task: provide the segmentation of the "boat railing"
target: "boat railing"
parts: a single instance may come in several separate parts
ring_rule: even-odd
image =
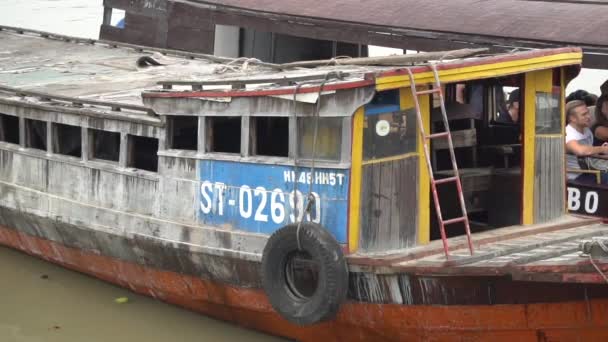
[[[67,103],[76,108],[82,108],[86,105],[90,106],[111,108],[110,109],[115,112],[120,112],[124,110],[128,110],[132,112],[140,113],[155,117],[158,115],[150,108],[143,106],[123,103],[94,100],[58,95],[35,91],[27,90],[0,85],[0,92],[12,94],[23,98],[28,97],[37,98],[43,101],[51,101]]]
[[[342,71],[328,72],[289,77],[279,77],[240,79],[224,79],[200,81],[184,80],[163,80],[156,83],[164,88],[163,89],[168,90],[173,89],[174,86],[191,86],[193,91],[202,90],[206,86],[216,86],[229,85],[234,90],[241,89],[245,89],[247,85],[274,84],[280,86],[293,86],[301,82],[307,82],[317,80],[321,82],[324,80],[342,80],[349,76],[349,74]]]

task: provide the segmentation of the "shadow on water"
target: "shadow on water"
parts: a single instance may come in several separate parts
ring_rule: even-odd
[[[137,341],[156,342],[177,341],[182,342],[197,341],[282,341],[280,339],[236,327],[230,324],[210,319],[201,315],[142,296],[76,272],[71,271],[47,262],[4,247],[0,247],[0,342],[132,342]],[[115,300],[122,297],[129,298],[127,303],[119,304]]]

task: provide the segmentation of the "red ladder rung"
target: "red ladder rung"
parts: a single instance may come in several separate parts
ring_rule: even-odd
[[[449,225],[466,221],[468,218],[465,216],[461,216],[463,217],[460,217],[444,221],[443,220],[443,224],[444,226]]]
[[[439,88],[433,88],[433,89],[418,91],[416,93],[418,96],[423,95],[438,93],[441,91]]]
[[[446,137],[450,135],[450,133],[446,131],[447,132],[442,132],[429,135],[426,136],[426,139],[433,139],[437,138]]]
[[[458,177],[450,177],[441,179],[438,180],[434,180],[435,184],[442,184],[452,182],[456,182],[458,179]]]

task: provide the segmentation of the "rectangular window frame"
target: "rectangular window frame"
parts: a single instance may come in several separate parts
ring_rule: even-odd
[[[167,116],[167,148],[171,150],[187,151],[191,151],[196,152],[199,148],[200,129],[199,116],[184,116],[186,115],[175,116]],[[186,119],[194,121],[195,135],[193,143],[187,148],[182,145],[177,145],[176,132],[175,133],[176,123],[179,120]]]
[[[41,120],[36,119],[24,118],[24,129],[25,135],[24,144],[25,148],[37,150],[47,152],[49,147],[48,144],[48,128],[49,122]],[[34,125],[40,125],[39,129],[42,134],[41,138],[35,139],[32,129],[33,131],[35,129]],[[33,142],[38,140],[38,143]],[[39,142],[42,145],[38,145]]]
[[[247,156],[249,150],[248,146],[249,138],[249,116],[205,116],[205,146],[204,150],[206,154],[214,154],[230,156]],[[238,136],[239,140],[238,146],[239,146],[238,152],[217,151],[216,148],[214,139],[216,135],[214,131],[214,121],[221,118],[236,119],[240,119]]]
[[[96,129],[92,128],[87,129],[88,148],[87,155],[87,159],[92,161],[99,162],[109,163],[115,165],[119,165],[121,158],[121,147],[122,141],[120,132],[109,131]],[[117,157],[115,160],[113,159],[100,158],[95,152],[96,148],[95,146],[96,138],[96,133],[100,132],[103,134],[116,134],[118,137],[118,146]]]
[[[561,96],[559,92],[545,92],[537,91],[535,95],[535,108],[536,112],[535,125],[535,134],[542,135],[562,134]],[[540,107],[544,104],[548,104],[548,106]]]
[[[282,158],[286,159],[290,158],[291,152],[290,144],[292,132],[291,131],[291,118],[286,116],[251,116],[250,121],[248,138],[249,136],[249,155],[270,158]],[[286,135],[284,140],[285,146],[284,144],[285,153],[275,153],[275,154],[259,152],[258,146],[260,137],[258,124],[263,120],[285,120],[286,125],[284,128],[284,132]],[[283,147],[279,148],[283,150]]]
[[[374,113],[370,114],[366,113],[364,120],[363,137],[363,161],[368,162],[407,155],[413,153],[417,153],[418,149],[418,126],[416,112],[414,108],[390,112]],[[405,134],[409,134],[404,145],[405,149],[399,151],[395,150],[387,153],[386,149],[390,147],[394,148],[397,145],[393,143],[387,143],[388,139],[396,137],[393,133],[395,126],[389,122],[388,128],[389,132],[383,137],[384,132],[378,132],[378,130],[386,129],[386,127],[378,127],[382,121],[386,121],[387,116],[394,118],[400,116],[405,119],[404,125],[396,128],[399,129],[403,128]],[[371,147],[376,145],[374,141],[368,139],[380,139],[379,145],[387,145],[380,151],[376,151]],[[373,124],[369,121],[376,121],[373,127],[367,125]],[[399,137],[403,136],[399,130]]]
[[[329,127],[321,121],[328,120],[337,120],[340,130],[337,135],[339,139],[340,146],[336,149],[337,155],[333,158],[328,158],[325,156],[318,155],[319,141],[317,141],[317,149],[315,159],[316,161],[320,161],[326,163],[336,163],[343,162],[347,155],[345,152],[346,148],[350,149],[350,139],[347,139],[351,129],[350,125],[346,125],[347,120],[346,117],[338,116],[323,116],[318,118],[319,121],[318,128]],[[298,116],[297,120],[295,124],[297,131],[297,150],[294,149],[298,160],[311,161],[313,156],[305,155],[301,149],[303,145],[302,136],[302,130],[300,124],[304,120],[310,121],[310,129],[314,131],[314,118],[310,116]],[[312,146],[309,152],[312,153]]]
[[[52,153],[66,157],[82,160],[85,151],[84,149],[82,136],[83,132],[82,126],[71,125],[57,122],[51,122],[52,140]],[[61,136],[64,134],[59,134],[62,127],[71,127],[68,129],[74,129],[74,132],[77,132],[78,138],[78,143],[80,148],[80,152],[78,156],[61,151]]]
[[[9,114],[0,113],[0,142],[10,144],[19,145],[21,140],[20,120],[18,116],[8,115]],[[9,140],[8,135],[5,130],[9,124],[7,124],[7,120],[12,120],[16,121],[16,140],[14,139]],[[15,122],[11,123],[14,124]]]
[[[154,173],[158,173],[160,166],[159,161],[160,161],[158,153],[160,146],[160,139],[153,137],[142,136],[127,134],[126,137],[127,143],[126,167],[134,169],[145,172]],[[135,165],[137,162],[135,158],[136,157],[136,153],[135,149],[137,148],[136,144],[138,139],[145,139],[156,140],[156,151],[154,159],[155,159],[155,167],[151,169],[139,167]]]

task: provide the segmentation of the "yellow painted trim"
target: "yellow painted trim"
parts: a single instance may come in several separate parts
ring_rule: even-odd
[[[545,70],[539,71],[534,72],[536,80],[535,81],[535,88],[536,92],[552,93],[553,89],[553,69],[549,69]]]
[[[563,137],[565,138],[566,115],[565,114],[565,98],[566,84],[565,80],[566,74],[566,67],[562,67],[560,70],[560,100],[561,98],[560,104],[561,114],[562,130],[561,132]],[[565,187],[564,195],[564,205],[563,212],[566,213],[568,212],[567,191],[567,187]],[[567,180],[567,172],[563,172],[563,184],[566,184]],[[567,161],[564,156],[563,162],[564,170],[567,170]],[[600,183],[600,177],[598,173],[596,176],[598,184]]]
[[[419,158],[418,205],[418,243],[422,245],[429,243],[430,239],[430,178],[425,159],[424,153],[423,142],[419,130],[418,131],[417,154]],[[423,124],[426,132],[430,132],[430,108],[429,95],[419,96],[419,102],[423,120]],[[400,94],[400,106],[401,110],[409,109],[414,107],[414,102],[410,87],[399,88]],[[418,127],[417,121],[415,126]]]
[[[529,72],[532,71],[548,69],[569,65],[578,65],[582,63],[582,53],[571,52],[553,55],[503,62],[491,63],[466,67],[443,70],[439,70],[439,74],[443,83],[447,83],[479,79],[498,77]],[[409,77],[405,75],[380,77],[376,81],[376,87],[378,91],[383,90],[400,88],[409,86]],[[432,72],[416,73],[415,75],[416,83],[419,85],[432,83],[434,79]]]
[[[561,134],[537,134],[536,137],[539,138],[561,138],[564,136]]]
[[[597,170],[590,170],[572,169],[567,169],[566,173],[570,173],[589,174],[594,174],[596,178],[596,182],[597,184],[601,184],[601,171]]]
[[[534,195],[535,173],[535,146],[536,108],[537,75],[541,81],[543,77],[537,72],[530,72],[525,74],[525,88],[523,127],[524,160],[523,179],[523,191],[522,196],[523,206],[523,225],[529,225],[534,223]]]
[[[410,152],[412,153],[408,153],[400,155],[382,158],[375,159],[361,162],[363,166],[377,164],[400,160],[418,156],[418,152]]]
[[[358,250],[360,238],[360,214],[361,192],[362,170],[363,144],[364,109],[363,105],[355,113],[353,117],[352,144],[350,191],[349,214],[349,232],[348,236],[349,240],[349,252],[352,253]]]

